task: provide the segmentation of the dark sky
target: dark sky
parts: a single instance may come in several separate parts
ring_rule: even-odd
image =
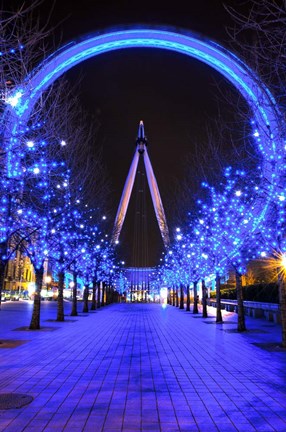
[[[228,111],[227,107],[218,102],[219,94],[230,87],[226,81],[214,71],[196,60],[171,52],[144,48],[123,50],[105,54],[89,60],[72,69],[67,75],[71,82],[83,77],[82,89],[80,95],[81,102],[90,112],[99,114],[101,125],[99,140],[103,147],[104,162],[112,180],[112,192],[115,215],[127,173],[133,156],[138,124],[142,118],[149,141],[149,154],[165,206],[167,208],[175,179],[182,180],[184,173],[184,161],[193,148],[196,142],[203,142],[207,125],[223,110]],[[221,1],[213,0],[177,2],[161,1],[146,2],[81,0],[76,2],[68,0],[56,0],[52,14],[52,23],[61,22],[55,31],[56,39],[61,35],[63,43],[105,28],[115,28],[121,25],[140,24],[151,24],[172,26],[194,31],[226,45],[227,38],[224,26],[230,23],[230,19]],[[150,240],[150,264],[154,265],[163,248],[153,212],[151,208],[148,218],[151,227]],[[127,260],[132,247],[134,210],[130,207],[122,233],[122,238]],[[47,1],[42,7],[42,17],[45,17],[52,1]],[[225,0],[229,4],[241,3]]]

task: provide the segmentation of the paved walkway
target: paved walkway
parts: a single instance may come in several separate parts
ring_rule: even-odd
[[[3,347],[0,351],[0,393],[23,393],[35,397],[31,403],[21,408],[0,411],[0,432],[52,432],[56,431],[79,432],[159,431],[165,432],[188,431],[212,432],[253,431],[286,431],[286,352],[276,350],[269,352],[253,343],[278,343],[281,339],[279,326],[264,320],[247,318],[248,332],[243,334],[236,333],[236,314],[225,313],[226,324],[216,325],[213,318],[204,319],[168,305],[166,309],[157,304],[117,304],[74,318],[69,317],[70,304],[66,302],[67,321],[63,323],[53,321],[56,315],[56,303],[46,301],[42,306],[42,331],[27,331],[19,328],[29,325],[31,304],[10,302],[3,305],[0,315],[0,340],[22,340],[26,342],[14,348]]]

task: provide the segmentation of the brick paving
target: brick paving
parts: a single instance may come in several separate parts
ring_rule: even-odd
[[[50,432],[54,431],[81,432],[157,431],[164,432],[191,431],[207,432],[258,431],[263,432],[286,431],[286,351],[276,350],[270,352],[253,344],[258,343],[279,343],[281,336],[281,327],[265,320],[247,318],[248,332],[242,334],[236,333],[236,314],[224,313],[225,324],[215,324],[213,315],[206,319],[171,306],[164,309],[159,304],[116,304],[76,317],[69,317],[70,303],[65,303],[67,322],[59,323],[53,320],[56,315],[56,302],[42,302],[41,331],[22,330],[29,324],[32,305],[27,302],[10,302],[3,305],[0,314],[0,341],[25,341],[12,348],[5,348],[5,342],[0,350],[0,393],[21,393],[33,396],[33,402],[21,408],[0,410],[0,432]],[[209,307],[210,316],[216,311]]]

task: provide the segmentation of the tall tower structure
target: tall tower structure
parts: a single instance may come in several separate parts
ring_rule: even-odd
[[[162,237],[163,243],[166,248],[168,247],[170,242],[169,237],[169,233],[164,210],[158,186],[147,150],[147,140],[145,134],[143,121],[141,120],[139,124],[138,135],[136,142],[136,148],[135,152],[124,187],[115,220],[112,237],[112,242],[117,244],[122,228],[128,207],[133,187],[140,156],[143,158],[149,187],[153,205],[160,232]]]

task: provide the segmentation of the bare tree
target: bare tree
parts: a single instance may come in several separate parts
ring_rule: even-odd
[[[232,46],[256,72],[262,81],[270,88],[281,108],[284,107],[286,102],[284,89],[286,80],[286,69],[285,65],[286,49],[286,35],[285,31],[286,23],[286,2],[282,0],[278,1],[266,0],[248,0],[235,7],[225,6],[233,21],[233,25],[227,30],[232,42]]]
[[[17,143],[9,148],[10,138],[5,132],[5,115],[1,127],[1,192],[2,202],[1,215],[3,226],[7,227],[5,234],[1,236],[1,253],[0,274],[3,279],[5,265],[12,253],[11,244],[15,248],[21,244],[25,253],[30,256],[39,271],[37,278],[39,293],[42,286],[43,264],[36,265],[36,253],[40,254],[34,246],[44,241],[54,246],[54,239],[49,238],[47,229],[51,229],[59,215],[64,213],[67,194],[60,191],[68,187],[70,199],[82,201],[82,205],[95,205],[99,215],[108,195],[108,184],[101,158],[101,152],[97,140],[98,122],[96,118],[91,119],[79,106],[77,99],[73,96],[76,92],[63,80],[59,80],[43,93],[34,108],[26,127],[17,138]],[[0,19],[1,34],[0,39],[1,62],[0,75],[1,81],[2,109],[8,104],[13,102],[9,99],[14,86],[29,87],[29,76],[50,52],[51,43],[50,32],[47,26],[41,26],[37,8],[43,1],[35,0],[28,6],[25,1],[15,12],[2,9]],[[46,225],[19,216],[25,207],[32,214],[37,214],[39,221],[54,208],[60,209],[57,216],[51,214]],[[39,328],[40,301],[38,302],[32,317],[31,328]],[[13,159],[13,165],[13,176],[9,170],[8,163]],[[22,223],[22,227],[15,225],[15,214],[18,225]],[[57,190],[57,194],[52,194],[51,190]],[[8,196],[8,201],[3,212],[3,204],[7,202]],[[68,182],[63,179],[68,178]]]
[[[34,164],[36,155],[38,160],[44,161],[43,167],[49,166],[46,170],[45,179],[34,176],[29,176],[25,184],[23,199],[26,205],[33,208],[39,215],[49,219],[49,230],[59,232],[57,241],[47,230],[43,224],[37,228],[37,240],[45,238],[45,242],[53,249],[59,248],[60,252],[56,253],[59,269],[59,277],[58,320],[63,320],[63,272],[68,269],[70,262],[79,255],[77,248],[69,248],[69,256],[65,257],[63,249],[64,238],[68,236],[68,229],[77,230],[77,225],[72,222],[73,217],[72,206],[80,204],[83,212],[90,207],[89,202],[96,203],[96,209],[93,213],[94,222],[100,216],[108,189],[107,185],[102,180],[104,176],[101,162],[97,157],[97,123],[87,123],[88,118],[84,111],[80,109],[77,99],[73,97],[74,91],[68,87],[68,82],[60,81],[47,93],[37,105],[30,119],[30,128],[24,141],[31,143],[34,134],[39,149],[30,153],[22,163]],[[35,311],[30,328],[39,328],[39,312],[38,299],[35,303]],[[39,258],[41,251],[37,249],[37,256],[30,259]],[[28,161],[31,154],[32,161]],[[39,267],[42,272],[43,265]],[[37,286],[38,291],[42,288]],[[37,128],[32,127],[36,124]]]
[[[46,26],[40,26],[39,19],[36,18],[36,9],[43,1],[36,0],[29,2],[18,2],[13,6],[12,2],[2,2],[2,7],[0,11],[0,50],[1,54],[0,71],[0,110],[1,114],[0,127],[0,182],[1,210],[0,214],[2,230],[0,242],[0,291],[2,288],[5,268],[8,261],[19,246],[19,233],[21,218],[16,208],[22,197],[22,174],[19,156],[21,149],[21,142],[14,141],[13,150],[10,145],[11,138],[5,130],[10,121],[5,114],[7,105],[12,104],[11,96],[14,88],[20,84],[24,87],[28,85],[28,80],[25,78],[48,52],[48,41],[49,31]]]
[[[285,40],[286,36],[286,1],[258,0],[250,0],[236,8],[226,7],[233,20],[233,26],[227,30],[232,40],[233,47],[248,63],[256,72],[259,80],[267,85],[275,97],[279,111],[277,110],[278,121],[280,121],[280,135],[285,137],[285,114],[286,100],[285,96],[286,68],[285,64],[286,50]],[[283,155],[278,153],[275,163],[279,172],[279,183],[274,178],[269,189],[269,179],[265,179],[265,193],[272,188],[272,196],[267,195],[272,201],[269,212],[264,221],[264,232],[269,234],[261,235],[266,247],[270,250],[275,260],[279,275],[278,280],[280,295],[280,304],[282,327],[282,345],[286,347],[286,282],[282,262],[286,234],[285,227],[285,217],[284,190],[285,180]],[[271,231],[271,237],[268,236]]]

